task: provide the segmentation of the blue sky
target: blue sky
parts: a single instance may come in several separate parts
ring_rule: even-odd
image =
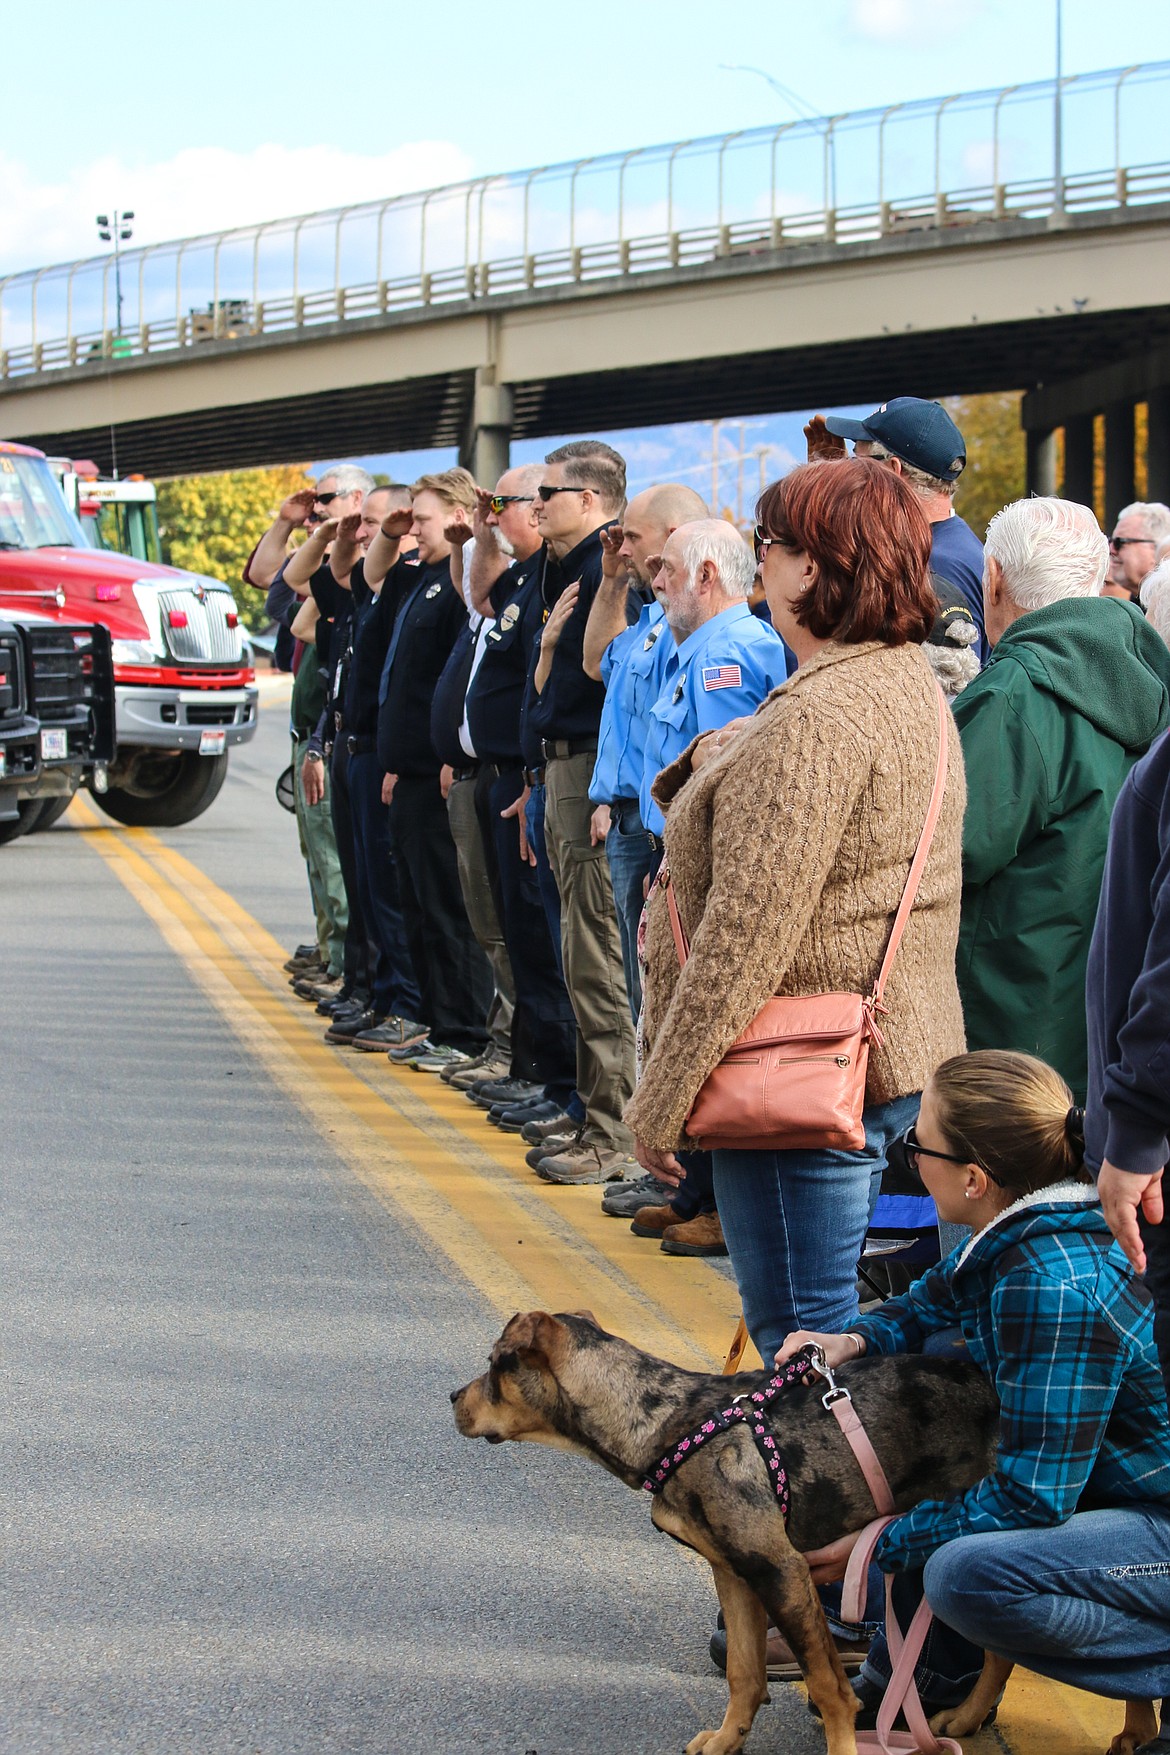
[[[203,0],[197,9],[120,0],[73,27],[58,8],[22,8],[20,63],[37,76],[6,80],[0,162],[0,273],[89,254],[98,248],[92,216],[109,205],[136,210],[136,241],[148,242],[381,196],[467,176],[782,121],[794,112],[760,73],[725,71],[725,65],[761,68],[820,114],[1048,77],[1055,62],[1054,0],[823,0],[815,8],[788,0],[743,0],[719,9],[706,0],[592,0],[587,7],[541,8],[500,0],[491,8],[448,0],[429,36],[411,9],[383,3],[296,14],[270,0]],[[1170,58],[1170,7],[1162,0],[1064,0],[1065,73]],[[710,427],[650,430],[630,437],[632,476],[687,468],[699,482],[712,445]],[[749,423],[744,449],[772,444],[778,458],[799,448],[799,416]],[[734,496],[739,465],[728,464],[726,492]],[[724,429],[723,448],[739,451],[738,433]]]

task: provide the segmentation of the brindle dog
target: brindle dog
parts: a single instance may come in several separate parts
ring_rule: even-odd
[[[766,1699],[765,1641],[769,1616],[793,1648],[824,1723],[830,1755],[856,1755],[854,1720],[858,1707],[832,1640],[803,1554],[862,1528],[876,1515],[863,1475],[836,1421],[820,1402],[826,1385],[816,1380],[787,1388],[767,1413],[788,1474],[791,1499],[787,1524],[751,1433],[739,1425],[712,1438],[674,1473],[653,1501],[652,1522],[710,1562],[727,1628],[729,1703],[720,1729],[702,1731],[688,1744],[687,1755],[733,1755],[742,1748],[759,1705]],[[533,1441],[584,1453],[638,1490],[666,1453],[738,1393],[763,1388],[771,1373],[740,1374],[735,1379],[686,1371],[643,1353],[600,1328],[588,1313],[558,1315],[533,1312],[512,1318],[493,1349],[488,1373],[452,1394],[457,1428],[466,1437]],[[902,1355],[862,1359],[840,1372],[885,1471],[899,1512],[925,1499],[951,1497],[983,1477],[993,1465],[999,1407],[989,1383],[973,1363]]]

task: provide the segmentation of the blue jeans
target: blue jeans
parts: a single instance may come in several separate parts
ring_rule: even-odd
[[[879,1191],[888,1147],[915,1119],[921,1097],[915,1093],[864,1110],[866,1146],[856,1153],[837,1150],[718,1150],[713,1153],[715,1199],[739,1288],[747,1328],[765,1364],[769,1366],[787,1335],[797,1329],[840,1333],[858,1318],[857,1267],[868,1223]]]
[[[1170,1505],[1140,1505],[1076,1513],[1063,1526],[1007,1530],[958,1538],[934,1552],[922,1574],[901,1574],[894,1587],[903,1629],[923,1588],[937,1616],[915,1680],[924,1698],[940,1708],[961,1701],[981,1667],[983,1649],[989,1649],[1061,1683],[1112,1698],[1160,1699],[1170,1696]],[[883,1635],[878,1635],[862,1674],[881,1687],[889,1680],[890,1665]]]
[[[652,848],[642,824],[636,798],[613,801],[611,825],[605,846],[610,872],[620,936],[626,986],[635,1025],[641,1008],[641,987],[637,956],[637,932],[644,902],[644,885],[651,872]]]

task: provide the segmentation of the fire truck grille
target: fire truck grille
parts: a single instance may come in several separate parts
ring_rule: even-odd
[[[242,645],[239,629],[228,625],[228,616],[236,611],[231,593],[208,591],[203,602],[192,590],[162,591],[159,596],[163,632],[173,657],[182,662],[212,662],[238,665],[241,661]]]
[[[43,723],[52,724],[76,718],[78,709],[87,709],[93,689],[85,668],[85,652],[80,648],[72,630],[55,627],[29,626],[28,633],[32,670],[32,694],[36,713]],[[92,657],[88,668],[92,675]]]
[[[0,724],[19,723],[25,718],[26,706],[22,681],[22,668],[19,649],[16,641],[6,638],[0,641]]]

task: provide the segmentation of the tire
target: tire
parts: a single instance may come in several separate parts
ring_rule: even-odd
[[[46,801],[39,799],[20,801],[18,806],[19,816],[15,819],[0,821],[0,846],[5,845],[30,832],[38,825]]]
[[[34,821],[30,823],[28,832],[35,833],[47,829],[61,819],[73,801],[74,794],[62,794],[40,801],[41,808]]]
[[[204,758],[191,750],[170,756],[161,756],[141,765],[135,775],[135,791],[112,786],[106,794],[93,793],[95,800],[107,814],[126,826],[157,828],[176,827],[194,820],[210,806],[223,786],[228,766],[228,754]]]

